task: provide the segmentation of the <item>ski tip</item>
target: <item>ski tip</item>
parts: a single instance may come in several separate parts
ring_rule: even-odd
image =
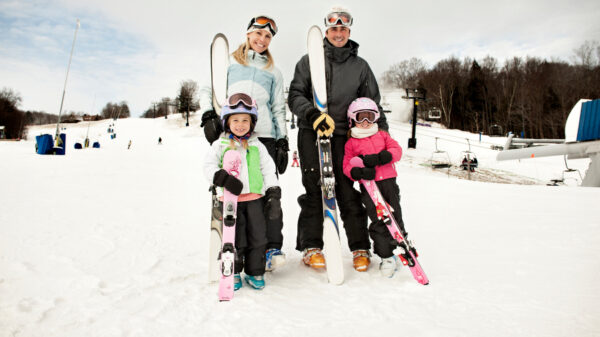
[[[420,277],[422,278],[417,279],[417,283],[418,282],[423,285],[429,285],[429,280],[426,278]]]

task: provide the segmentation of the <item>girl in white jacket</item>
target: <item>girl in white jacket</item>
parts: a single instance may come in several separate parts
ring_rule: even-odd
[[[267,227],[266,218],[273,219],[281,216],[281,192],[275,172],[275,165],[266,148],[253,133],[257,120],[256,102],[248,95],[241,93],[236,93],[229,97],[221,112],[222,127],[224,131],[219,139],[213,143],[205,158],[204,167],[205,175],[214,185],[225,188],[232,193],[238,195],[236,230],[235,244],[236,250],[234,289],[238,290],[242,285],[240,273],[244,270],[246,282],[256,289],[264,289],[265,251],[267,243]],[[239,177],[235,178],[222,169],[222,161],[225,151],[239,151],[242,161]]]

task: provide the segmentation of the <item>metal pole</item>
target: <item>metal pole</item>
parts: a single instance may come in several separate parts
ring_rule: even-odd
[[[408,148],[416,148],[416,142],[417,144],[416,135],[417,114],[417,109],[418,103],[416,98],[412,98],[413,102],[413,107],[412,128],[412,136],[408,141]]]
[[[92,108],[91,108],[89,117],[90,119],[88,122],[88,126],[86,136],[84,143],[84,148],[90,147],[89,146],[89,132],[92,119],[92,114],[95,106],[96,94],[94,97]]]
[[[69,59],[67,71],[63,89],[62,97],[59,112],[56,131],[55,142],[55,146],[57,147],[61,147],[62,143],[62,139],[60,137],[60,130],[59,128],[61,115],[63,106],[66,89],[67,81],[71,63],[74,48],[77,34],[78,30],[80,26],[80,21],[81,20],[77,19],[77,23],[73,41]]]

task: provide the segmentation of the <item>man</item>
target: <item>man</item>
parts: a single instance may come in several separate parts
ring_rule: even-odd
[[[297,198],[301,208],[298,221],[297,250],[303,251],[303,263],[316,269],[325,267],[325,261],[322,251],[323,219],[319,159],[316,143],[317,137],[331,137],[333,165],[336,182],[335,190],[341,217],[347,236],[349,246],[353,254],[353,266],[358,271],[366,271],[370,263],[370,244],[367,227],[367,216],[358,191],[354,189],[352,181],[342,173],[342,164],[348,128],[347,109],[350,103],[358,97],[369,97],[377,103],[381,113],[379,89],[375,78],[367,62],[358,56],[358,44],[350,39],[350,27],[354,21],[347,9],[334,7],[325,18],[326,34],[324,41],[328,105],[326,113],[322,113],[314,107],[308,55],[304,55],[296,65],[294,77],[289,88],[288,102],[291,110],[298,118],[298,145],[302,175],[302,180],[306,193]],[[385,117],[382,112],[378,127],[385,130],[388,128]]]

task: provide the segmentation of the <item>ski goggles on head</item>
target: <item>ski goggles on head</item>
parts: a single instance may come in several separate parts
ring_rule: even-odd
[[[355,117],[354,119],[356,123],[361,123],[365,121],[367,121],[370,123],[374,123],[376,120],[376,114],[374,111],[368,110],[364,110],[356,112]]]
[[[345,27],[349,27],[351,26],[353,22],[353,18],[352,17],[349,13],[343,12],[334,12],[329,14],[328,14],[325,19],[325,26],[329,28],[330,27],[341,26]]]
[[[236,93],[230,96],[229,96],[226,103],[229,107],[234,108],[238,106],[240,104],[242,104],[249,109],[253,108],[257,109],[257,105],[255,100],[248,95],[243,93]]]
[[[266,16],[259,16],[252,18],[247,28],[248,30],[252,27],[255,27],[261,29],[268,28],[272,35],[273,35],[274,37],[278,30],[276,24],[274,20]]]

